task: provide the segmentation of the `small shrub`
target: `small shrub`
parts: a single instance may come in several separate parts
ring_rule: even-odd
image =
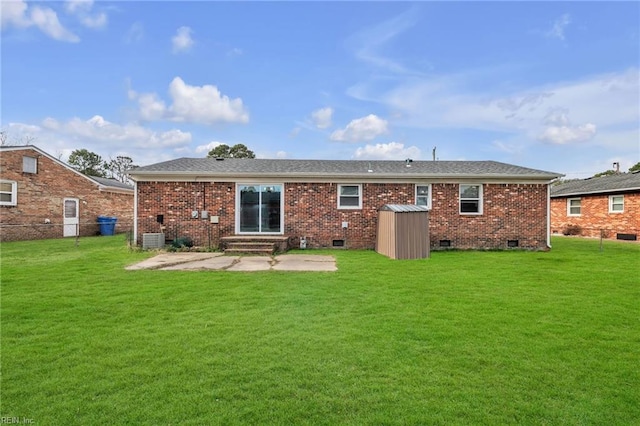
[[[193,240],[189,237],[179,237],[174,240],[171,245],[173,248],[178,249],[185,248],[189,248],[193,247]]]
[[[567,236],[572,235],[581,235],[582,233],[582,228],[578,225],[567,225],[563,231],[563,235]]]

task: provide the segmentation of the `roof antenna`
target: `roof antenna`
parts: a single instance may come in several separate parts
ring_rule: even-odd
[[[433,150],[432,151],[432,157],[433,161],[436,161],[436,148],[438,148],[434,146]]]
[[[613,165],[615,173],[619,173],[620,167],[620,166],[619,162],[614,162]]]

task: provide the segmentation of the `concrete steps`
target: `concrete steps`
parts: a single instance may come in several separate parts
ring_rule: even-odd
[[[272,255],[276,251],[276,247],[274,243],[260,242],[229,242],[225,248],[223,252],[230,254],[259,254]]]
[[[230,236],[221,238],[223,251],[228,254],[247,254],[266,255],[270,256],[276,253],[286,252],[288,249],[288,238],[283,236],[249,236],[242,235],[238,236]]]

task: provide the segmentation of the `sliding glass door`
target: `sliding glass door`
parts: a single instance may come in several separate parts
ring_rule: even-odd
[[[242,184],[238,186],[237,198],[238,202],[237,211],[239,212],[238,223],[238,233],[253,233],[280,234],[282,231],[282,212],[283,208],[282,185],[278,184]]]

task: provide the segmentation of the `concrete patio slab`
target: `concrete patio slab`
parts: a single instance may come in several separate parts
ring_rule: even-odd
[[[244,256],[246,257],[241,257],[240,261],[236,263],[227,269],[229,271],[262,271],[271,269],[272,263],[272,258],[267,256]]]
[[[310,254],[267,256],[227,256],[222,253],[179,252],[181,253],[163,253],[139,263],[126,267],[127,270],[141,270],[145,269],[166,270],[214,270],[243,271],[247,272],[272,270],[283,271],[336,271],[337,269],[334,257],[329,255],[308,255]]]
[[[238,256],[217,256],[215,257],[191,262],[183,263],[161,268],[161,270],[216,270],[227,269],[241,258]]]
[[[163,253],[139,263],[126,267],[127,270],[152,269],[158,269],[180,264],[202,260],[218,257],[223,255],[223,253],[213,253],[183,252],[181,253]]]

